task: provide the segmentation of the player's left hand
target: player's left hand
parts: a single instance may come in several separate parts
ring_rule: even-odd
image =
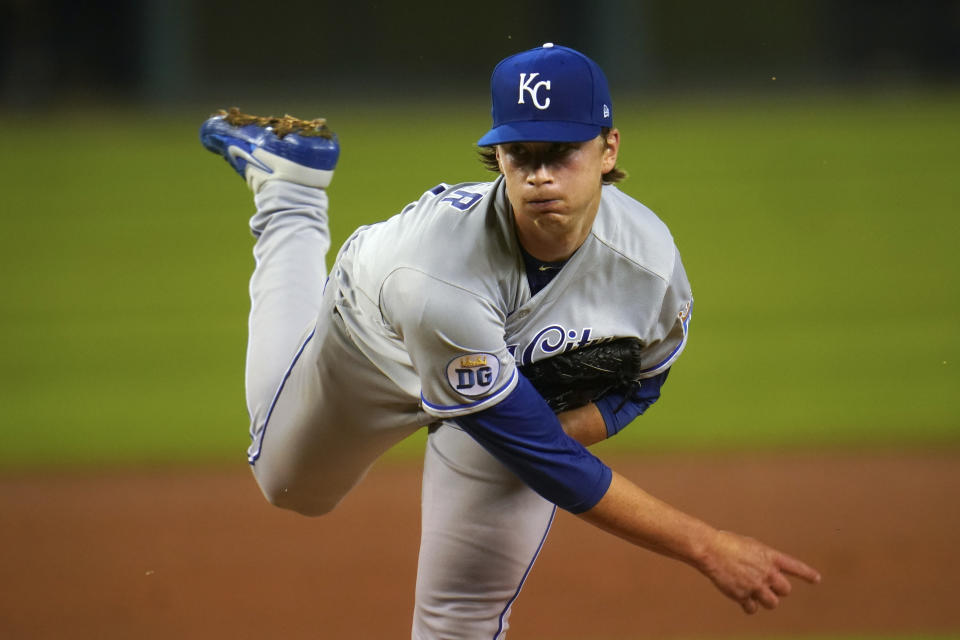
[[[799,578],[812,584],[818,584],[821,579],[819,572],[801,561],[751,538],[724,531],[718,531],[714,539],[710,544],[700,570],[711,579],[717,588],[740,605],[747,614],[756,613],[760,608],[773,609],[777,607],[781,599],[790,594],[792,587],[789,577]]]

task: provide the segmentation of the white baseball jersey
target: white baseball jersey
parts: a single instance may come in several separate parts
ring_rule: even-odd
[[[419,397],[424,411],[437,418],[450,418],[479,411],[500,402],[516,386],[517,366],[598,341],[633,335],[643,341],[644,376],[653,376],[669,368],[684,347],[693,298],[676,246],[666,226],[647,208],[612,185],[603,186],[599,209],[590,235],[552,281],[536,295],[531,295],[502,177],[493,182],[440,185],[387,221],[358,229],[342,248],[329,284],[337,289],[335,304],[349,333],[364,355],[410,397]]]

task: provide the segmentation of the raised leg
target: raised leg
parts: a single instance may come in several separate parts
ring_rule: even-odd
[[[326,254],[330,246],[325,188],[329,185],[340,150],[334,135],[314,122],[283,119],[283,127],[295,121],[301,128],[285,136],[271,128],[278,120],[233,113],[209,118],[200,129],[203,146],[223,157],[247,182],[255,194],[256,213],[251,220],[256,264],[250,284],[251,307],[246,372],[246,386],[252,443],[247,453],[255,476],[266,498],[275,505],[309,515],[319,515],[332,509],[363,476],[379,455],[425,422],[413,400],[406,412],[397,409],[399,390],[355,348],[334,309],[334,292],[326,289]]]

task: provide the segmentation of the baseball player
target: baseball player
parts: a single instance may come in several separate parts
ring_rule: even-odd
[[[270,503],[313,516],[331,511],[385,450],[422,427],[429,428],[422,488],[422,532],[412,638],[505,638],[511,607],[546,538],[557,506],[633,543],[691,564],[749,613],[774,606],[791,591],[790,576],[817,583],[819,574],[802,562],[754,540],[718,530],[650,496],[590,453],[584,446],[613,435],[657,400],[668,372],[685,346],[693,296],[670,231],[652,212],[611,184],[624,176],[616,166],[621,134],[613,126],[613,106],[603,71],[578,51],[549,44],[505,58],[495,67],[491,82],[493,127],[478,141],[485,161],[500,174],[493,181],[437,186],[387,220],[357,229],[341,248],[328,277],[324,258],[329,247],[327,191],[340,150],[336,138],[321,121],[246,118],[237,113],[214,116],[201,126],[202,144],[223,156],[253,189],[256,212],[250,221],[255,240],[246,382],[252,442],[247,454],[256,479]],[[639,350],[640,367],[632,387],[615,389],[580,407],[555,413],[524,373],[530,367],[618,340],[631,337]]]

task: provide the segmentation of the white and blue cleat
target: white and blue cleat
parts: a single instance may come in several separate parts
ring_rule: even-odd
[[[293,118],[256,118],[233,110],[210,117],[200,127],[200,140],[205,148],[222,156],[247,183],[254,193],[258,192],[265,182],[272,180],[282,180],[310,187],[325,188],[330,184],[340,151],[336,136],[327,128],[322,120],[304,121]]]

